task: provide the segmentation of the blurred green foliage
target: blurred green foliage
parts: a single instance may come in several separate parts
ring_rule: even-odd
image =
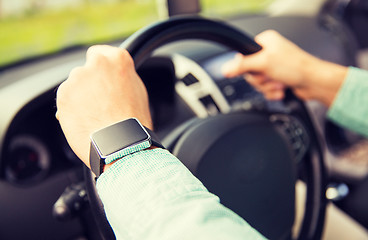
[[[67,47],[78,45],[88,45],[120,39],[122,39],[138,29],[159,19],[157,12],[156,0],[126,0],[107,3],[99,2],[88,2],[78,7],[68,8],[56,10],[48,10],[28,11],[18,16],[7,17],[0,20],[0,66],[38,55],[56,52]],[[264,8],[271,0],[202,0],[202,4],[203,14],[212,17],[227,16],[247,12],[258,12]]]
[[[204,15],[212,17],[220,17],[224,18],[231,16],[243,14],[249,14],[262,12],[273,0],[200,0],[202,7]]]

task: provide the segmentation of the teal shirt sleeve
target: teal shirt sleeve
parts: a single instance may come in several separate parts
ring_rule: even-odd
[[[113,229],[117,239],[172,240],[196,239],[209,240],[226,239],[230,240],[241,239],[264,239],[264,237],[253,228],[244,220],[232,211],[221,204],[218,197],[208,192],[201,182],[174,156],[165,149],[157,149],[141,151],[125,157],[114,164],[98,178],[97,189],[104,206],[107,217]]]
[[[348,73],[327,114],[330,119],[340,125],[351,130],[368,137],[368,71],[352,67],[349,67]]]

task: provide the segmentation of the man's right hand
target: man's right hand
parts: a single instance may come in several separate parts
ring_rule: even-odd
[[[127,51],[119,48],[99,45],[89,48],[85,65],[72,70],[67,80],[60,85],[57,94],[57,111],[56,116],[59,122],[69,144],[78,157],[89,167],[89,158],[90,136],[93,132],[112,124],[133,117],[139,119],[141,123],[147,127],[152,129],[151,119],[148,102],[148,97],[146,89],[142,81],[135,71],[133,60]]]
[[[255,87],[258,91],[262,92],[267,99],[272,100],[281,100],[284,96],[284,92],[287,87],[291,88],[297,96],[304,100],[311,99],[319,100],[328,106],[332,103],[334,98],[346,76],[347,68],[342,66],[324,61],[315,57],[304,51],[296,45],[273,30],[268,30],[257,35],[255,39],[257,43],[261,45],[263,49],[257,53],[245,56],[240,54],[223,66],[223,72],[226,77],[233,77],[239,75],[244,75],[247,81]]]

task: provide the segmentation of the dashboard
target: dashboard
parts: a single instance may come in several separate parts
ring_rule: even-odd
[[[87,217],[75,217],[68,221],[57,221],[52,215],[53,206],[65,188],[73,184],[83,182],[82,165],[68,145],[55,117],[55,90],[60,83],[65,80],[73,67],[83,64],[85,49],[81,49],[15,67],[2,71],[0,77],[0,210],[5,217],[0,217],[0,239],[68,239],[88,236],[90,221]],[[205,117],[222,113],[258,109],[269,109],[276,112],[287,112],[287,108],[280,102],[268,102],[241,77],[227,79],[221,73],[220,66],[234,56],[235,52],[212,43],[190,40],[179,44],[174,43],[164,47],[155,53],[153,57],[145,62],[138,72],[145,83],[149,92],[152,116],[158,136],[162,138],[180,124],[194,117]],[[247,17],[230,20],[230,23],[244,31],[254,35],[268,28],[276,29],[308,51],[325,59],[347,65],[353,65],[338,37],[319,26],[315,19],[307,17],[286,17],[270,18],[258,16],[251,18]],[[322,134],[324,121],[319,115],[315,117],[320,123]],[[308,31],[299,28],[302,24]]]

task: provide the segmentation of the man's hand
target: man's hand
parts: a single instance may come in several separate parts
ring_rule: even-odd
[[[348,68],[321,60],[304,51],[275,31],[269,30],[256,36],[255,40],[264,48],[257,53],[245,56],[239,54],[232,60],[223,66],[223,72],[226,77],[233,77],[239,75],[244,75],[247,81],[264,94],[267,99],[272,100],[281,100],[284,96],[284,91],[286,87],[290,87],[296,95],[305,100],[310,99],[315,99],[320,101],[329,106],[332,102],[344,79]]]
[[[142,81],[135,71],[133,60],[127,51],[122,49],[109,46],[94,46],[88,49],[86,56],[86,62],[84,66],[73,69],[68,79],[59,86],[57,93],[57,111],[56,116],[60,123],[62,129],[70,146],[80,159],[89,167],[89,158],[90,136],[93,132],[119,121],[134,117],[140,120],[141,123],[147,127],[152,129],[152,125],[148,101],[147,91]]]

